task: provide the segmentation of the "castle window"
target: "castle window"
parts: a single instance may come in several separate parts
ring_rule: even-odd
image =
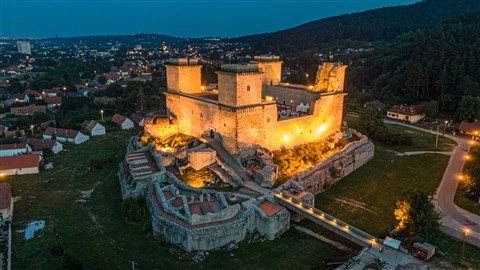
[[[268,122],[266,123],[270,123],[270,117],[267,117],[266,121]]]
[[[247,91],[250,91],[250,86],[247,86]]]
[[[226,123],[224,123],[224,127],[226,127]]]
[[[203,112],[201,112],[200,115],[201,118],[203,118]]]
[[[194,112],[193,109],[191,113],[192,113],[193,116]]]

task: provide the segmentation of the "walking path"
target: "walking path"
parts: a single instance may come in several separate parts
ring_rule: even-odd
[[[441,213],[442,217],[441,221],[443,225],[458,232],[463,232],[465,229],[469,229],[469,236],[480,239],[480,216],[467,211],[456,206],[454,202],[455,194],[458,187],[458,177],[462,172],[465,161],[465,156],[470,148],[470,141],[465,139],[449,135],[444,136],[457,142],[457,145],[451,153],[448,165],[445,171],[441,182],[434,196],[434,203],[437,210]],[[402,123],[386,120],[385,123],[399,125],[426,132],[437,135],[442,135],[442,133],[433,131]],[[458,238],[458,233],[456,235],[446,232],[451,235]]]

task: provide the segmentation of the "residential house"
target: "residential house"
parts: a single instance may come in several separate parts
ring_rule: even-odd
[[[68,129],[67,129],[48,127],[44,133],[43,135],[43,139],[46,140],[55,140],[61,142],[66,142],[70,143],[79,144],[89,140],[89,136],[85,135],[79,131]]]
[[[37,100],[42,99],[43,95],[38,92],[34,90],[28,89],[27,89],[22,93],[28,96],[33,96],[35,100]]]
[[[42,105],[28,105],[30,106],[20,107],[16,107],[10,108],[10,113],[16,116],[25,115],[32,115],[35,113],[46,113],[46,106]]]
[[[39,173],[39,167],[41,159],[41,156],[37,154],[28,154],[26,155],[12,156],[0,157],[0,175],[6,176],[10,175],[14,175],[33,174]]]
[[[409,122],[410,123],[415,123],[419,121],[425,117],[425,114],[421,113],[421,109],[422,109],[421,105],[412,105],[408,106],[400,105],[395,105],[387,111],[387,117],[392,119]]]
[[[13,213],[13,205],[12,190],[10,184],[6,182],[0,182],[0,222],[1,224],[5,224],[5,222],[10,221]]]
[[[129,118],[131,120],[137,125],[143,127],[144,123],[144,116],[140,115],[141,114],[132,113]]]
[[[28,138],[28,143],[31,147],[32,150],[39,151],[43,151],[44,149],[48,149],[52,151],[55,155],[63,150],[63,145],[59,142],[55,140],[47,140],[35,138],[30,138],[29,140]]]
[[[60,87],[55,87],[51,89],[46,89],[42,91],[43,96],[46,97],[56,97],[58,93],[62,92],[61,91]]]
[[[5,138],[13,138],[24,137],[25,135],[25,131],[23,130],[18,130],[19,129],[15,130],[7,131],[4,132]]]
[[[62,102],[62,98],[58,96],[54,97],[49,97],[45,98],[45,102],[47,105],[47,109],[50,110],[54,110],[60,106]]]
[[[94,136],[105,135],[106,133],[105,127],[94,120],[88,121],[89,120],[85,120],[82,124],[81,126],[83,130],[87,132],[92,136]]]
[[[12,156],[23,155],[31,152],[32,150],[28,144],[24,143],[15,143],[11,144],[1,144],[0,147],[0,156]]]
[[[133,128],[134,126],[134,125],[133,121],[132,121],[126,117],[118,114],[115,114],[112,118],[112,122],[116,123],[122,130],[128,130]]]
[[[471,123],[469,122],[463,121],[460,126],[459,129],[461,133],[470,135],[475,136],[480,136],[480,121],[477,120],[477,121]]]
[[[30,99],[28,95],[21,93],[23,94],[12,94],[7,96],[6,102],[11,103],[9,104],[18,103],[29,103],[30,101]]]

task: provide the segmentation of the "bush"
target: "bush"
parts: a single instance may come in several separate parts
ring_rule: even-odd
[[[136,197],[132,197],[125,199],[122,203],[121,208],[122,212],[126,219],[127,220],[131,222],[144,222],[148,221],[148,210],[146,204],[145,198],[140,196]]]

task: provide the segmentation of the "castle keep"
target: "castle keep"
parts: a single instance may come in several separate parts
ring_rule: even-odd
[[[256,56],[252,62],[222,65],[218,75],[218,90],[206,91],[201,85],[201,67],[195,59],[171,59],[166,66],[167,74],[167,90],[166,95],[168,112],[163,115],[152,115],[146,119],[145,132],[152,137],[166,138],[178,132],[197,137],[211,136],[222,143],[228,151],[240,157],[251,155],[256,148],[262,147],[272,150],[294,146],[324,139],[341,129],[344,96],[343,87],[346,66],[335,63],[326,63],[319,67],[315,84],[310,86],[281,83],[281,62],[277,55]]]

